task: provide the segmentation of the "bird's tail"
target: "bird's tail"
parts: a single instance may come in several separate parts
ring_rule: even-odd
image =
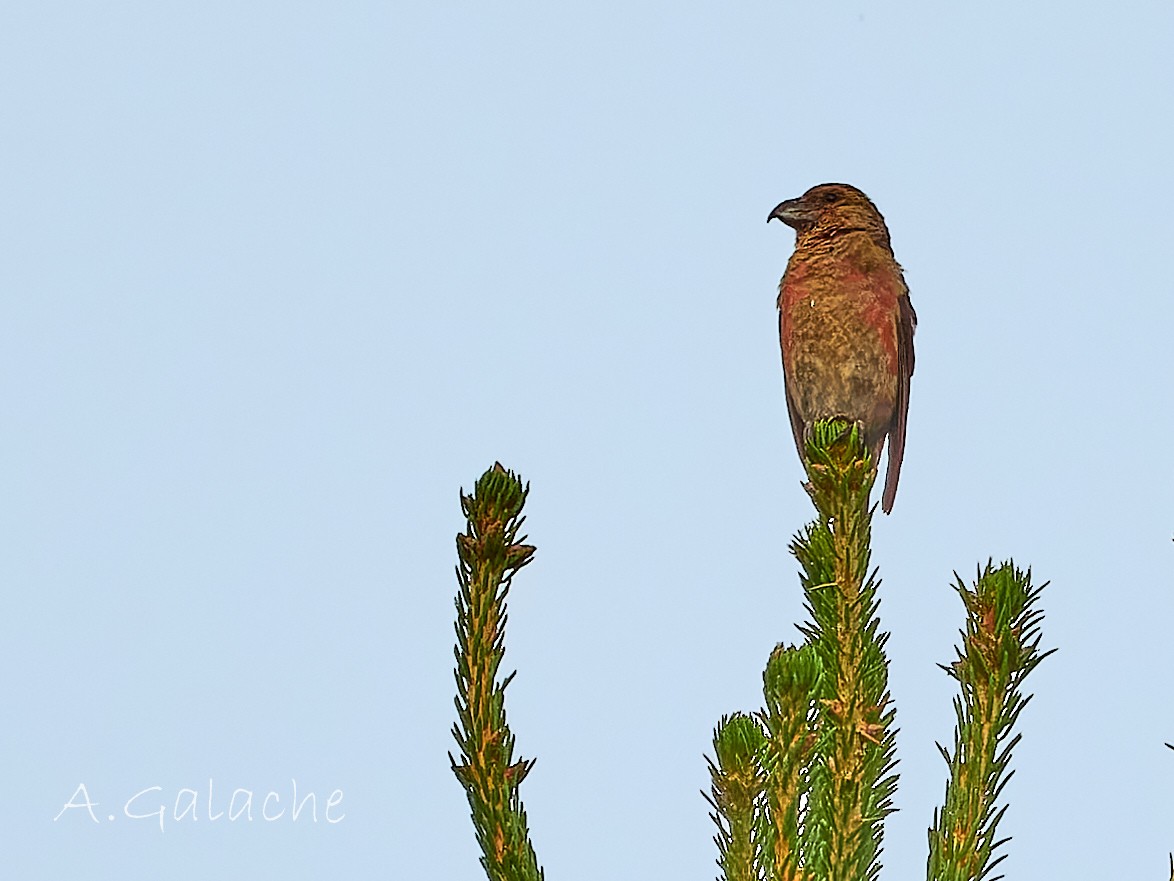
[[[904,438],[902,432],[893,432],[888,439],[888,460],[885,484],[882,499],[882,509],[885,514],[891,513],[897,489],[903,456]],[[879,449],[877,457],[879,461]]]

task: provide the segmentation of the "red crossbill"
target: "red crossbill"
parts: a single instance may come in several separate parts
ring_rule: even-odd
[[[839,417],[858,423],[876,464],[888,438],[888,466],[882,499],[883,511],[891,512],[903,457],[911,375],[914,368],[913,337],[916,319],[901,269],[894,257],[885,221],[870,199],[860,190],[845,184],[821,184],[810,189],[803,196],[783,202],[771,211],[767,220],[778,218],[796,231],[796,245],[780,284],[778,301],[785,394],[792,428],[801,459],[805,459],[805,442],[813,422]]]

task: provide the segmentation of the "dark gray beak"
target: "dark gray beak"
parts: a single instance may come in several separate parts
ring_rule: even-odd
[[[801,197],[782,202],[771,211],[767,220],[778,219],[794,229],[799,230],[814,223],[815,218],[813,213]]]

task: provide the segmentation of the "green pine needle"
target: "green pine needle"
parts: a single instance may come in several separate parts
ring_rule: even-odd
[[[879,631],[877,588],[880,582],[869,572],[871,525],[869,494],[877,474],[857,426],[840,420],[816,423],[807,444],[808,490],[820,516],[793,541],[791,548],[802,567],[801,579],[812,621],[802,628],[821,666],[816,705],[818,731],[809,776],[810,796],[800,835],[804,864],[814,877],[837,881],[858,881],[879,876],[884,817],[893,811],[892,800],[896,788],[894,718],[887,682],[887,661],[883,648],[887,635]]]
[[[722,719],[715,731],[713,742],[716,761],[708,761],[711,778],[711,793],[705,797],[714,810],[710,815],[719,829],[714,839],[719,851],[718,863],[723,881],[757,881],[760,845],[756,819],[762,799],[764,777],[760,760],[766,738],[758,721],[744,714],[737,713]]]
[[[471,495],[461,494],[461,505],[468,522],[466,532],[457,536],[458,568],[456,671],[458,722],[452,730],[461,753],[459,760],[449,755],[454,773],[466,791],[485,870],[490,881],[540,881],[544,877],[529,838],[526,818],[518,788],[533,766],[533,760],[514,760],[514,737],[507,724],[504,705],[505,690],[513,674],[498,683],[497,675],[504,653],[505,600],[515,573],[530,562],[535,550],[519,534],[524,518],[520,517],[528,489],[513,472],[508,472],[498,463],[479,478]]]
[[[780,643],[771,654],[764,675],[765,711],[760,715],[767,732],[762,761],[765,778],[765,799],[758,817],[760,849],[759,877],[791,881],[807,877],[802,870],[801,826],[810,788],[810,765],[818,733],[817,724],[819,716],[816,700],[822,675],[822,664],[813,646],[787,647]]]
[[[1010,775],[1010,756],[1020,736],[1012,734],[1014,724],[1031,697],[1021,692],[1022,681],[1050,652],[1040,652],[1042,611],[1034,607],[1045,585],[1032,588],[1030,571],[1019,571],[1010,560],[996,568],[989,562],[970,589],[956,576],[956,588],[966,608],[967,619],[956,661],[944,670],[959,682],[960,694],[954,701],[956,725],[953,751],[940,747],[950,772],[944,805],[936,812],[929,834],[930,853],[927,876],[932,881],[977,881],[988,878],[1005,855],[994,856],[997,848],[1010,839],[998,839],[997,828],[1006,808],[996,808],[996,802]]]

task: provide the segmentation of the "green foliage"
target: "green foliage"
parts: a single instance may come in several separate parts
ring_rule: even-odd
[[[819,515],[790,545],[802,568],[801,580],[812,621],[801,627],[822,669],[815,701],[817,736],[810,772],[810,800],[799,843],[804,864],[815,877],[838,881],[857,881],[877,877],[884,819],[892,810],[892,797],[896,789],[894,717],[887,685],[887,662],[883,648],[888,635],[880,632],[876,577],[869,575],[871,520],[869,496],[876,474],[857,426],[838,421],[816,423],[807,445],[808,489]]]
[[[751,881],[758,878],[757,869],[759,858],[759,831],[756,827],[756,817],[761,801],[764,781],[760,758],[766,738],[757,720],[744,714],[736,713],[722,719],[717,728],[713,740],[716,762],[710,761],[711,793],[707,798],[715,811],[710,815],[718,827],[718,833],[714,839],[719,851],[718,862],[727,881]]]
[[[896,789],[894,711],[888,689],[887,634],[880,631],[877,576],[869,570],[872,513],[869,497],[877,472],[857,426],[840,420],[816,423],[806,446],[807,487],[818,515],[792,542],[810,620],[799,627],[806,640],[801,646],[776,646],[763,673],[764,709],[723,717],[714,734],[710,794],[722,878],[726,881],[871,881],[879,876],[883,827]],[[461,753],[452,768],[467,794],[489,881],[541,881],[543,876],[531,843],[518,789],[534,762],[514,759],[514,738],[505,719],[504,692],[512,676],[498,678],[504,651],[505,600],[514,574],[531,560],[535,549],[519,536],[527,487],[498,463],[460,500],[469,526],[457,539],[458,571],[456,671],[458,724],[452,729]],[[929,881],[989,881],[999,861],[997,828],[1006,808],[996,809],[1018,738],[1011,730],[1030,698],[1021,691],[1024,678],[1050,653],[1039,650],[1042,613],[1035,605],[1043,588],[1032,588],[1030,575],[1007,563],[981,571],[972,589],[956,581],[968,617],[956,660],[945,670],[959,682],[953,750],[940,749],[950,768],[944,804],[934,815],[928,867]]]
[[[747,853],[755,856],[755,879],[855,881],[877,877],[884,818],[890,813],[896,784],[893,712],[887,688],[887,663],[878,619],[877,580],[869,574],[871,515],[868,498],[876,475],[857,426],[840,421],[815,424],[807,449],[808,489],[817,510],[817,519],[792,541],[791,549],[802,566],[801,580],[811,620],[800,628],[807,640],[801,647],[776,646],[764,674],[765,710],[758,715],[765,733],[754,774],[746,778],[760,790],[737,804],[741,812],[752,802],[754,834],[743,839],[733,833],[746,827],[746,817],[724,813],[730,801],[713,797],[719,829],[719,863],[727,880],[747,877]],[[715,742],[720,772],[727,772],[719,747],[724,735],[720,727]]]
[[[933,881],[976,881],[987,878],[1004,856],[992,857],[1000,843],[996,829],[1006,809],[995,810],[996,801],[1010,776],[1008,769],[1011,753],[1020,736],[1011,734],[1014,725],[1030,698],[1021,691],[1023,679],[1051,652],[1039,652],[1042,612],[1034,607],[1045,585],[1033,589],[1029,572],[1018,571],[1010,560],[996,568],[989,563],[971,590],[957,577],[955,588],[965,604],[967,618],[956,660],[944,669],[959,683],[960,695],[953,700],[957,722],[952,752],[940,747],[950,771],[944,806],[936,813],[929,837],[928,877]]]
[[[819,516],[792,541],[810,620],[799,628],[807,640],[801,647],[776,646],[764,674],[765,710],[758,715],[765,737],[753,767],[744,753],[737,756],[747,782],[733,818],[733,800],[713,798],[716,823],[728,835],[718,837],[724,879],[752,877],[766,881],[858,881],[879,877],[883,822],[891,811],[896,787],[894,713],[887,683],[886,634],[880,631],[877,574],[869,572],[872,511],[868,500],[877,473],[856,426],[834,420],[815,424],[806,448],[807,488]],[[945,808],[935,815],[929,871],[932,881],[977,881],[989,878],[1001,812],[993,807],[1008,776],[1013,726],[1028,700],[1020,691],[1023,679],[1047,655],[1039,651],[1041,613],[1033,607],[1041,591],[1031,587],[1030,577],[1009,563],[999,568],[986,567],[972,591],[958,584],[969,618],[958,660],[947,670],[960,682],[962,695],[955,703],[958,727],[953,754],[943,750],[951,769]],[[754,812],[754,833],[743,833],[750,804]],[[714,741],[723,774],[722,732]],[[749,853],[755,858],[755,874],[748,877]]]
[[[814,696],[820,693],[823,665],[813,646],[788,647],[781,644],[772,652],[763,675],[765,707],[762,718],[768,733],[761,761],[765,775],[764,802],[758,821],[761,844],[759,878],[798,879],[805,877],[801,870],[798,844],[803,834],[803,807],[810,799],[810,766],[818,736],[819,709]]]
[[[467,531],[457,536],[458,568],[456,671],[458,724],[452,730],[461,752],[459,761],[450,755],[453,770],[467,795],[485,870],[490,881],[539,881],[544,877],[529,839],[526,816],[520,800],[519,786],[533,765],[533,760],[514,761],[514,737],[506,722],[504,703],[505,689],[513,674],[499,682],[497,675],[504,653],[505,600],[514,574],[531,560],[535,549],[518,536],[524,519],[520,516],[528,490],[517,476],[497,464],[479,478],[471,495],[461,494],[462,508],[467,519]]]

